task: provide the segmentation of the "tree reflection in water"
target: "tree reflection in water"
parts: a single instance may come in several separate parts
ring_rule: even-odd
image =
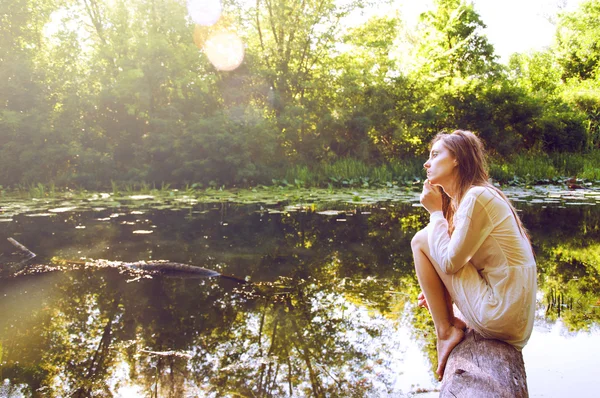
[[[525,214],[525,221],[530,226],[538,260],[538,289],[544,297],[538,304],[541,308],[538,322],[554,322],[560,319],[571,332],[588,330],[600,322],[600,244],[600,213],[596,206],[573,206],[565,208],[557,208],[553,207],[532,209]]]
[[[154,235],[142,237],[127,235],[128,222],[135,222],[133,213],[107,223],[102,215],[83,213],[34,221],[23,217],[15,233],[42,258],[65,257],[87,248],[98,257],[125,260],[164,258],[216,268],[223,272],[255,281],[244,285],[226,279],[194,279],[144,278],[134,281],[114,269],[93,270],[85,269],[0,280],[0,380],[4,380],[0,393],[9,396],[61,396],[81,397],[138,395],[158,397],[202,396],[362,396],[400,393],[396,384],[404,347],[398,332],[400,325],[408,324],[432,364],[436,362],[432,325],[427,312],[414,306],[418,290],[409,249],[411,236],[426,224],[426,213],[408,204],[389,204],[369,206],[343,206],[331,215],[318,214],[318,206],[295,212],[280,213],[249,206],[220,205],[191,212],[148,211],[143,218],[157,227]],[[540,309],[537,322],[554,322],[559,318],[575,331],[598,325],[599,273],[599,211],[593,207],[550,208],[522,206],[524,223],[530,228],[540,268]],[[87,222],[89,235],[63,226]],[[55,231],[57,236],[51,243],[39,236],[40,231]],[[43,242],[37,250],[28,242]]]
[[[389,354],[399,342],[394,338],[395,322],[352,302],[351,292],[375,287],[377,281],[356,283],[347,279],[326,283],[311,279],[298,281],[284,279],[229,293],[222,283],[216,281],[197,284],[160,278],[128,285],[114,272],[89,272],[64,291],[60,284],[47,306],[34,315],[36,325],[42,324],[42,331],[12,324],[18,332],[3,336],[11,342],[5,349],[7,356],[3,365],[3,375],[14,386],[25,384],[30,392],[41,389],[51,396],[109,396],[123,389],[133,389],[155,397],[177,397],[191,394],[220,396],[234,394],[245,396],[363,396],[370,391],[390,390],[394,375]],[[31,352],[31,333],[37,333],[39,351]]]

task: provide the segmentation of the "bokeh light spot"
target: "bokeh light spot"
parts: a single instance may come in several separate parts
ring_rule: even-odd
[[[229,71],[236,69],[242,62],[244,57],[244,45],[242,41],[235,33],[229,32],[219,32],[210,36],[206,41],[204,45],[204,50],[209,60],[218,70]]]
[[[189,15],[195,23],[204,26],[210,26],[215,24],[220,18],[222,9],[220,0],[187,0],[187,6]]]

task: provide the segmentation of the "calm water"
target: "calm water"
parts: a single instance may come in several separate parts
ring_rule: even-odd
[[[88,396],[157,397],[226,396],[262,397],[279,396],[403,397],[438,389],[433,373],[434,344],[429,314],[415,307],[418,288],[411,261],[410,239],[427,221],[426,213],[413,200],[372,203],[299,203],[284,201],[274,205],[221,203],[183,205],[153,199],[99,203],[84,201],[38,203],[0,203],[0,262],[3,266],[0,281],[0,396],[84,397]],[[524,353],[531,396],[594,396],[600,345],[600,196],[596,193],[551,191],[510,192],[532,236],[539,264],[538,308],[534,334]],[[243,283],[224,278],[194,279],[144,275],[121,268],[84,267],[71,262],[84,259],[132,261],[162,259],[205,267],[249,282]],[[38,255],[26,267],[7,238],[11,236]],[[62,271],[32,273],[27,267],[36,264],[60,266]],[[19,270],[26,271],[21,276],[9,277]]]

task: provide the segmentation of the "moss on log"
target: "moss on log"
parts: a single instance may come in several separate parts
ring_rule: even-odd
[[[479,397],[516,398],[528,397],[526,376],[522,353],[509,344],[498,340],[486,339],[470,329],[461,343],[455,347],[449,357],[444,373],[440,394],[441,398]]]

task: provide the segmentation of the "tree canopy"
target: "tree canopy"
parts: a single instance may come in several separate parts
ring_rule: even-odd
[[[196,24],[188,11],[192,0],[6,0],[2,6],[0,32],[0,186],[50,182],[60,186],[107,187],[113,181],[140,181],[176,184],[256,184],[282,177],[290,167],[322,165],[348,158],[357,159],[373,167],[390,162],[405,162],[423,155],[428,140],[442,129],[467,128],[479,133],[493,154],[503,159],[524,151],[577,151],[598,149],[600,142],[600,51],[598,47],[600,10],[599,0],[586,0],[576,12],[560,14],[554,46],[542,52],[514,55],[507,66],[501,65],[485,33],[485,23],[470,3],[463,0],[436,0],[434,10],[423,14],[415,32],[406,25],[402,15],[375,16],[357,24],[355,16],[377,3],[365,0],[267,0],[254,2],[222,1],[220,19],[210,26]],[[238,41],[243,44],[243,62],[228,69],[211,63],[209,47],[217,48],[225,62],[241,61],[242,55],[228,53]],[[224,43],[215,42],[217,35],[228,38]]]

